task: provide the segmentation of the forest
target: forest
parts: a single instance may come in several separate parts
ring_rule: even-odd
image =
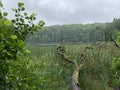
[[[37,25],[32,22],[36,20],[36,14],[29,15],[25,10],[24,3],[20,2],[17,4],[18,8],[12,9],[14,14],[14,19],[10,20],[7,18],[8,14],[3,8],[3,5],[0,1],[0,60],[0,90],[120,90],[120,18],[114,18],[112,22],[104,23],[82,24],[57,25],[51,26],[45,26],[45,22],[42,20],[40,20]]]
[[[66,25],[62,25],[48,26],[44,27],[44,30],[40,31],[35,34],[36,36],[37,37],[33,37],[29,35],[28,36],[27,42],[34,43],[44,44],[45,42],[46,44],[53,43],[59,43],[64,41],[69,43],[84,42],[100,42],[98,41],[104,42],[111,41],[112,38],[115,39],[119,31],[119,29],[114,27],[118,27],[120,26],[116,26],[112,24],[115,23],[117,24],[119,21],[119,19],[114,19],[114,21],[110,23],[111,22],[107,23],[102,23],[86,24],[76,24]]]

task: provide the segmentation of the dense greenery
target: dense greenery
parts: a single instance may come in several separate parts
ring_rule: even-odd
[[[120,54],[119,45],[117,48],[115,42],[119,44],[120,42],[120,36],[118,32],[120,29],[120,19],[115,19],[110,23],[100,23],[81,25],[83,24],[65,25],[58,25],[47,27],[46,26],[44,31],[35,32],[42,29],[44,24],[42,20],[36,25],[33,23],[36,18],[35,16],[36,14],[29,15],[25,12],[24,3],[18,3],[18,8],[13,10],[15,13],[15,19],[11,20],[11,21],[7,19],[8,13],[3,11],[2,4],[0,4],[1,8],[0,9],[0,90],[62,90],[70,90],[70,78],[72,74],[73,67],[66,62],[64,62],[52,51],[59,47],[55,45],[53,46],[38,46],[34,45],[34,46],[29,45],[27,46],[25,41],[28,41],[30,43],[55,43],[64,42],[65,47],[65,51],[64,55],[68,58],[74,61],[79,64],[83,63],[83,67],[81,68],[79,77],[80,87],[84,90],[112,90],[120,85]],[[66,41],[67,42],[96,42],[99,41],[105,41],[107,42],[93,43],[88,43],[77,45],[67,45]],[[37,33],[37,37],[31,37],[31,34],[35,34],[33,33]],[[29,38],[26,40],[27,36]],[[115,43],[111,43],[111,41]]]
[[[114,19],[113,22],[109,23],[101,24],[96,23],[98,24],[76,25],[65,25],[59,26],[59,25],[47,27],[45,27],[45,31],[41,31],[37,33],[37,37],[35,38],[30,38],[28,39],[30,43],[56,43],[64,42],[64,44],[67,44],[67,42],[73,42],[71,43],[82,42],[93,42],[102,41],[99,43],[92,43],[88,45],[78,45],[77,47],[73,45],[74,46],[68,47],[67,45],[66,51],[67,51],[65,55],[69,58],[76,61],[78,63],[84,63],[84,65],[81,71],[80,70],[80,74],[79,78],[80,84],[83,90],[113,90],[113,88],[118,88],[120,84],[120,70],[119,47],[116,47],[116,46],[115,42],[119,44],[120,42],[119,32],[120,28],[119,27],[120,23],[120,19]],[[45,63],[48,62],[47,59],[43,59],[45,60],[44,63],[46,68],[48,67],[49,69],[45,69],[50,73],[52,73],[52,77],[51,74],[46,78],[54,77],[50,79],[52,83],[55,87],[52,87],[52,89],[58,88],[58,90],[60,89],[61,90],[61,88],[65,90],[70,89],[69,86],[64,87],[59,85],[64,83],[64,85],[69,84],[68,83],[70,79],[71,71],[74,68],[65,63],[65,69],[63,66],[61,69],[61,62],[57,61],[60,59],[58,58],[53,58],[53,57],[51,53],[44,53],[42,57],[49,57],[49,60],[54,61],[46,65]],[[84,50],[85,46],[89,46],[93,48],[93,49]],[[81,54],[84,53],[86,57],[82,58],[81,59]],[[35,58],[39,58],[41,57],[37,56],[39,54],[37,53],[34,55],[38,57]],[[52,67],[53,67],[54,68],[54,75],[53,73]],[[39,52],[40,52],[38,48],[36,51]],[[49,90],[51,87],[52,86],[48,86]],[[81,60],[84,60],[84,62],[81,62]],[[47,82],[47,85],[49,85],[49,82]],[[49,67],[51,66],[52,65],[50,69]],[[67,69],[66,64],[68,67]],[[67,77],[64,76],[67,75]],[[58,76],[61,75],[60,77]],[[67,78],[66,80],[64,79]],[[60,62],[60,66],[59,64]]]
[[[114,78],[114,75],[116,71],[115,66],[114,68],[114,72],[111,71],[113,71],[113,67],[111,61],[112,61],[114,57],[119,57],[120,55],[119,49],[115,47],[112,43],[101,43],[97,44],[89,44],[71,45],[67,45],[65,46],[66,48],[65,56],[71,60],[72,60],[80,64],[83,63],[83,67],[81,68],[79,78],[80,86],[82,89],[83,90],[112,90],[120,84],[116,83],[115,84],[116,80],[119,82],[119,80]],[[45,83],[45,87],[44,87],[40,90],[70,90],[70,80],[72,73],[73,69],[74,69],[72,65],[68,63],[61,60],[57,55],[53,53],[53,49],[57,47],[58,46],[39,46],[35,45],[31,46],[32,45],[28,46],[31,50],[32,51],[31,56],[33,60],[37,62],[42,64],[42,67],[40,68],[42,75],[44,75],[45,78],[47,82]],[[93,47],[93,49],[89,49],[85,50],[85,48],[88,46]],[[84,54],[84,57],[81,57],[82,54]]]
[[[41,21],[36,26],[33,22],[36,18],[35,19],[35,14],[30,15],[30,16],[25,12],[24,3],[18,3],[18,9],[13,9],[13,10],[15,13],[15,19],[11,20],[12,21],[7,20],[6,16],[9,14],[7,12],[3,12],[2,8],[2,4],[1,3],[0,12],[0,90],[23,90],[21,89],[28,90],[39,90],[39,89],[42,85],[44,81],[44,79],[37,74],[37,69],[39,66],[40,65],[33,63],[26,55],[31,52],[26,48],[25,38],[26,39],[27,34],[33,33],[39,30],[43,27],[44,23],[45,22]]]
[[[93,24],[84,24],[86,25],[80,24],[64,25],[57,25],[53,26],[45,27],[45,30],[43,31],[39,31],[36,35],[38,36],[34,37],[31,37],[29,36],[27,41],[33,43],[58,43],[63,41],[68,42],[90,42],[105,41],[110,41],[110,36],[112,33],[112,37],[115,38],[116,38],[117,32],[120,30],[113,27],[113,23],[111,27],[111,23],[97,23]],[[114,24],[117,23],[116,25],[117,25],[119,20],[117,18],[115,21],[114,19]]]

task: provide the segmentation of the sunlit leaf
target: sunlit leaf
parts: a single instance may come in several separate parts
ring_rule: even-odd
[[[17,36],[15,35],[11,35],[11,39],[17,39]]]
[[[11,22],[9,20],[5,20],[4,23],[6,25],[11,25]]]
[[[18,46],[22,48],[26,45],[24,41],[20,40],[18,42]]]
[[[27,50],[24,51],[24,52],[29,54],[30,52],[31,54],[31,51],[27,49]]]

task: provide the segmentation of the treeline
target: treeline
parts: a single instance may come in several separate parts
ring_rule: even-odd
[[[40,31],[36,33],[36,36],[33,36],[29,35],[27,41],[27,42],[32,43],[59,43],[64,41],[65,42],[89,42],[106,41],[110,41],[111,39],[115,39],[119,30],[120,29],[115,27],[119,27],[120,21],[119,19],[114,19],[113,22],[109,23],[101,23],[87,24],[83,25],[85,24],[79,24],[63,25],[57,25],[45,27],[43,31]]]

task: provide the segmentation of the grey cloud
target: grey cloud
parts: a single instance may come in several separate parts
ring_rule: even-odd
[[[25,3],[26,9],[29,13],[33,12],[38,13],[38,19],[43,19],[46,23],[47,25],[60,24],[78,23],[83,23],[100,22],[105,22],[112,21],[114,17],[120,17],[120,11],[119,13],[120,7],[120,1],[118,0],[20,0]],[[11,8],[16,7],[17,2],[21,1],[19,0],[4,0],[3,3],[5,4],[6,8]],[[12,14],[11,11],[10,13]],[[9,9],[8,10],[9,12]]]

